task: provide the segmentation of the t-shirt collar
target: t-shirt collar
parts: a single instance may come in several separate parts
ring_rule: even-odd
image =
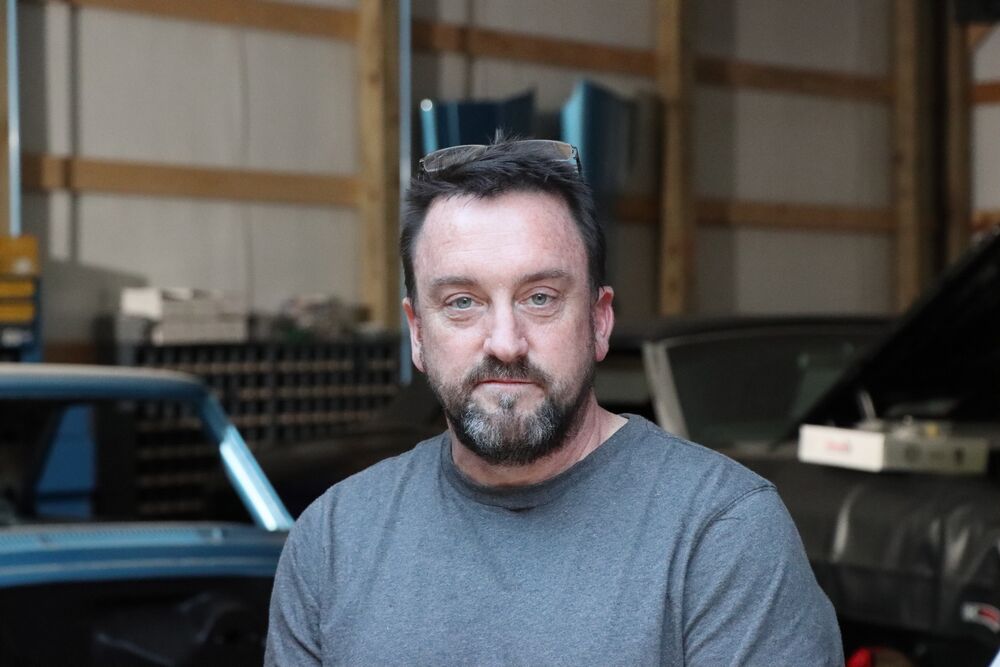
[[[634,436],[642,420],[633,415],[625,414],[628,422],[587,456],[559,474],[540,483],[523,486],[512,486],[496,487],[479,484],[463,473],[454,463],[449,432],[440,435],[440,468],[446,483],[461,494],[479,503],[517,511],[526,510],[546,504],[561,496],[597,470]]]

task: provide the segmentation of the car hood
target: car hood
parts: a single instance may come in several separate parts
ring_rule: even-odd
[[[870,417],[893,420],[908,416],[955,422],[995,422],[1000,410],[1000,242],[1000,228],[987,233],[975,244],[897,321],[884,338],[872,345],[806,413],[801,423],[828,424],[850,426]],[[797,439],[797,432],[789,432],[788,439]]]
[[[24,524],[0,529],[0,588],[40,583],[162,578],[239,576],[272,577],[287,533],[281,531],[271,532],[251,526],[228,523],[159,523],[84,524]]]

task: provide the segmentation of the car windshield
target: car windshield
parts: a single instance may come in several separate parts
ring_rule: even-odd
[[[827,390],[861,350],[876,338],[872,331],[836,332],[820,332],[806,333],[742,332],[737,335],[703,336],[670,346],[668,353],[673,380],[688,436],[691,440],[713,447],[723,447],[747,443],[772,443],[780,439],[814,401]]]
[[[248,514],[226,478],[216,444],[207,437],[192,406],[178,401],[106,401],[16,400],[0,399],[0,525],[39,521],[224,519],[250,522]]]

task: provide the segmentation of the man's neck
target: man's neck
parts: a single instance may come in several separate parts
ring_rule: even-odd
[[[615,432],[625,424],[627,420],[600,407],[592,393],[582,411],[578,426],[561,448],[539,460],[523,466],[515,466],[491,464],[478,457],[458,441],[452,431],[451,436],[452,457],[459,470],[476,483],[491,487],[522,486],[538,483],[555,476],[571,467],[595,450]]]

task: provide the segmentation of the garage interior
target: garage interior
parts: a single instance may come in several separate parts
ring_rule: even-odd
[[[1000,5],[988,0],[1,0],[4,65],[0,73],[0,266],[0,362],[113,365],[188,372],[209,385],[293,514],[337,480],[444,428],[443,419],[410,363],[402,313],[397,236],[401,196],[420,156],[460,135],[459,126],[528,103],[522,133],[549,138],[581,137],[610,242],[609,266],[619,331],[597,383],[602,400],[618,409],[642,413],[695,439],[740,440],[707,417],[701,431],[650,373],[670,366],[675,345],[660,342],[793,326],[837,339],[836,368],[757,439],[796,438],[803,423],[851,426],[875,415],[826,390],[873,394],[880,419],[912,420],[903,391],[920,387],[919,401],[938,396],[927,377],[951,379],[947,391],[977,396],[972,437],[986,442],[990,460],[972,476],[928,475],[966,482],[963,507],[984,516],[970,531],[986,542],[1000,538],[996,462],[1000,445],[997,360],[1000,202]],[[1000,550],[975,563],[974,604],[946,586],[910,598],[862,578],[846,584],[832,562],[813,563],[844,622],[847,654],[870,651],[853,664],[984,665],[1000,646]],[[93,478],[117,479],[116,496],[134,518],[180,520],[239,515],[236,498],[218,499],[218,464],[186,412],[148,406],[118,435],[133,443],[116,451],[129,465],[96,462]],[[724,384],[751,352],[759,362],[776,343],[766,340],[714,365],[691,358],[691,373],[715,373],[703,382]],[[777,388],[733,389],[723,396],[701,389],[704,401],[727,401],[749,411]],[[853,494],[839,479],[794,477],[774,471],[791,490],[826,484],[831,498]],[[866,510],[898,525],[915,518],[874,491]],[[873,590],[892,601],[866,615],[851,586]],[[881,556],[905,562],[904,537]]]

